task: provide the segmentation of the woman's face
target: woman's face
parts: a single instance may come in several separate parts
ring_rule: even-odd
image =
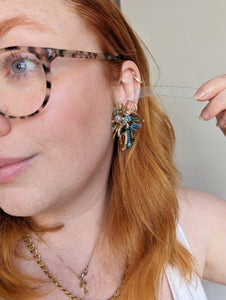
[[[0,168],[0,206],[7,213],[19,216],[32,216],[49,212],[73,213],[73,209],[81,204],[88,205],[96,195],[104,194],[110,166],[113,144],[111,129],[112,101],[112,90],[105,75],[102,61],[94,60],[84,60],[64,58],[57,58],[52,67],[52,81],[53,85],[49,102],[43,111],[34,117],[23,120],[18,119],[8,120],[0,116],[0,165],[5,163],[5,158],[25,159],[25,162]],[[9,46],[28,46],[45,47],[100,52],[95,35],[88,31],[84,23],[77,17],[59,0],[20,0],[8,1],[0,0],[0,49]],[[5,21],[12,19],[11,25],[4,29]],[[17,17],[21,18],[19,22],[12,23]]]

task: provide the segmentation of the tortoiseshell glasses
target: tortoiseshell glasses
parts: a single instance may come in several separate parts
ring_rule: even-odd
[[[0,115],[10,118],[18,118],[22,119],[34,116],[44,109],[50,97],[51,87],[51,63],[58,57],[63,57],[83,59],[92,59],[116,61],[125,60],[124,56],[118,55],[115,56],[98,53],[73,50],[67,50],[51,48],[14,46],[0,49]]]

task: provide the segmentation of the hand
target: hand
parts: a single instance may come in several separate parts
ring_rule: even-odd
[[[209,101],[209,102],[202,111],[200,115],[200,119],[206,121],[210,120],[214,117],[218,118],[217,119],[217,126],[221,129],[225,136],[226,136],[226,74],[225,74],[210,80],[205,83],[199,88],[194,96],[194,98],[198,100],[199,101]]]

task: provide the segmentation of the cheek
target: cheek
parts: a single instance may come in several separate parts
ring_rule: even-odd
[[[12,212],[10,205],[9,198],[12,199],[14,209],[13,213],[17,215],[24,215],[24,207],[26,207],[26,215],[32,215],[44,210],[61,201],[61,199],[73,197],[81,192],[84,187],[90,186],[90,182],[106,182],[111,163],[113,144],[111,128],[112,104],[112,98],[108,88],[103,88],[105,83],[99,84],[101,79],[95,80],[89,78],[89,85],[82,82],[77,83],[73,86],[70,80],[64,82],[64,87],[53,92],[47,106],[40,114],[33,118],[24,121],[18,129],[25,135],[28,147],[38,153],[37,163],[23,176],[18,180],[17,185],[10,190],[6,189],[6,193],[1,192],[1,205],[4,201],[4,206],[8,213]]]
[[[95,159],[95,156],[101,155],[107,148],[112,146],[111,118],[112,114],[112,97],[102,78],[96,76],[97,73],[92,70],[87,74],[86,72],[85,80],[81,80],[81,76],[71,78],[65,77],[64,84],[62,89],[56,88],[53,92],[46,108],[40,116],[42,120],[42,129],[40,132],[40,138],[43,142],[43,147],[49,146],[51,151],[54,150],[56,155],[66,155],[70,158],[75,157],[81,161],[88,163],[87,160]],[[47,140],[42,138],[48,136]]]
[[[111,131],[112,101],[110,90],[103,77],[103,73],[95,71],[95,68],[90,67],[85,74],[78,72],[74,76],[64,80],[64,88],[56,93],[54,102],[57,106],[57,108],[59,115],[61,109],[61,116],[59,117],[69,132],[79,138],[80,143],[88,143],[87,146],[90,142],[94,145],[99,144],[100,140],[105,138]]]

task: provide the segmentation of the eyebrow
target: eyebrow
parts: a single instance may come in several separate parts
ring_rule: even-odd
[[[45,25],[34,20],[29,19],[27,16],[21,15],[16,17],[4,20],[0,22],[0,38],[1,38],[13,28],[19,26],[27,26],[35,29],[41,31],[53,31],[51,28]]]

